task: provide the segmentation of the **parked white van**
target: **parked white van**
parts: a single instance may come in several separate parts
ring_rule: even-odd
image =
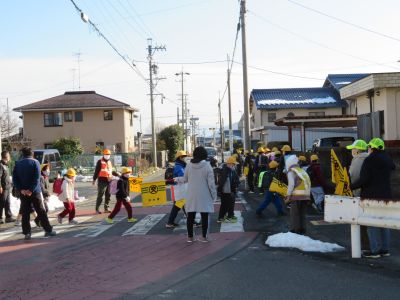
[[[35,150],[34,151],[34,158],[38,160],[41,165],[46,164],[50,164],[50,180],[54,180],[57,176],[57,172],[62,170],[62,163],[59,151],[56,149],[37,149]]]

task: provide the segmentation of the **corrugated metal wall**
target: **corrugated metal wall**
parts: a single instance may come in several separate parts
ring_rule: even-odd
[[[332,137],[345,136],[349,136],[357,138],[357,133],[356,129],[347,128],[343,129],[340,128],[336,129],[317,129],[311,128],[306,130],[306,149],[308,150],[312,149],[312,145],[315,139],[321,138]],[[264,142],[266,143],[276,141],[288,141],[288,131],[286,127],[270,127],[265,130],[267,134],[264,137]],[[292,147],[297,150],[301,150],[301,140],[300,129],[293,129],[292,134],[293,142]]]

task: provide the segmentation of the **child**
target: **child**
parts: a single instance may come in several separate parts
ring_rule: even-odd
[[[113,224],[113,219],[118,212],[120,211],[122,203],[124,205],[127,211],[128,215],[128,221],[129,223],[133,223],[137,221],[137,219],[133,218],[132,215],[132,208],[129,201],[130,201],[129,192],[129,182],[128,180],[131,172],[130,168],[126,167],[122,167],[120,179],[118,180],[117,187],[118,190],[116,194],[116,199],[117,201],[113,210],[110,214],[105,220],[108,224]]]
[[[275,161],[271,161],[269,164],[269,170],[265,172],[264,176],[264,180],[266,192],[265,193],[264,200],[260,205],[256,211],[256,215],[259,217],[263,217],[262,211],[273,201],[277,211],[277,214],[281,216],[285,214],[283,210],[282,204],[282,200],[280,195],[274,192],[269,191],[269,188],[272,182],[273,178],[277,178],[277,169],[279,165],[279,163]]]
[[[59,194],[59,199],[63,202],[65,209],[58,216],[58,223],[62,225],[62,220],[68,213],[69,217],[69,224],[78,224],[78,222],[74,220],[75,215],[75,211],[74,188],[74,179],[76,175],[76,171],[72,168],[69,168],[66,173],[63,179],[62,186],[62,191],[60,195]]]
[[[43,202],[46,213],[48,213],[49,209],[48,208],[48,204],[50,195],[49,188],[49,177],[50,173],[49,166],[48,164],[43,164],[41,168],[40,184],[43,197]],[[37,216],[34,220],[34,221],[39,228],[40,226],[39,217]]]

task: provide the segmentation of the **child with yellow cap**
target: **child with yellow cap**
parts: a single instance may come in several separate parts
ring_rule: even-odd
[[[73,168],[69,168],[66,173],[63,179],[61,190],[62,189],[61,195],[60,193],[59,198],[63,203],[65,208],[58,216],[58,223],[62,225],[62,219],[67,215],[69,215],[69,224],[77,224],[77,221],[74,220],[75,216],[75,211],[74,188],[74,179],[76,175],[76,171]]]

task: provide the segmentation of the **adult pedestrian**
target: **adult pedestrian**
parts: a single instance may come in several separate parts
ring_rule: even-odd
[[[355,183],[359,181],[360,177],[361,168],[363,164],[365,159],[369,156],[367,152],[368,146],[364,140],[360,139],[354,141],[352,145],[349,145],[345,148],[351,150],[352,156],[352,160],[349,169],[350,182]],[[370,249],[368,235],[367,230],[367,226],[360,226],[361,238],[361,248],[366,251]],[[354,197],[359,197],[361,190],[357,189],[352,191]]]
[[[185,159],[187,155],[186,151],[181,150],[176,153],[176,155],[175,164],[173,170],[173,178],[183,177],[187,163],[186,163]],[[179,226],[179,224],[175,223],[175,220],[181,208],[180,208],[174,204],[176,203],[174,203],[171,209],[171,210],[168,221],[166,225],[167,228],[174,228]],[[183,206],[182,208],[185,213],[185,209]]]
[[[186,210],[188,215],[187,224],[188,237],[187,241],[190,243],[194,241],[193,232],[193,228],[196,212],[201,213],[202,233],[202,237],[198,240],[202,242],[207,242],[209,241],[207,236],[209,213],[214,212],[214,202],[217,197],[217,193],[215,183],[213,170],[210,164],[206,160],[208,155],[204,147],[200,146],[193,151],[193,158],[186,168],[183,181],[188,183],[188,190],[186,202]]]
[[[39,218],[40,223],[45,232],[45,237],[55,236],[56,234],[49,222],[43,203],[43,198],[40,183],[40,165],[38,161],[34,159],[32,150],[28,147],[24,147],[22,150],[22,159],[17,161],[13,172],[13,181],[16,188],[20,194],[22,214],[22,229],[25,236],[25,240],[31,239],[31,232],[30,219],[31,207],[33,206]]]
[[[233,223],[237,222],[237,218],[234,214],[235,196],[239,183],[239,178],[236,172],[236,165],[239,163],[236,161],[236,157],[232,156],[227,159],[226,164],[223,165],[221,178],[218,187],[217,191],[220,196],[221,200],[221,204],[218,218],[217,222],[221,223],[222,222]]]
[[[389,156],[384,150],[385,146],[383,140],[379,138],[373,138],[368,144],[368,150],[369,154],[364,161],[361,168],[359,180],[351,185],[351,190],[361,188],[360,195],[361,198],[370,199],[392,199],[391,184],[391,172],[395,170],[395,166],[392,159]],[[364,251],[362,256],[370,258],[377,258],[383,256],[389,256],[390,230],[386,228],[369,227],[367,228],[370,245],[370,250]]]
[[[310,158],[311,163],[309,167],[308,167],[306,171],[310,178],[311,184],[311,193],[316,207],[319,212],[324,212],[324,204],[325,192],[327,189],[327,185],[321,166],[319,162],[319,158],[316,154],[312,154]]]
[[[101,214],[99,209],[104,197],[104,213],[110,213],[109,204],[111,196],[110,191],[109,184],[112,178],[112,164],[110,160],[111,155],[111,151],[108,149],[104,149],[103,153],[103,157],[97,161],[95,171],[93,177],[93,184],[94,186],[97,179],[97,184],[98,190],[96,202],[95,210],[97,214]]]
[[[298,158],[294,155],[290,155],[286,160],[285,167],[287,171],[288,189],[286,197],[285,202],[291,202],[290,211],[291,227],[290,232],[298,234],[306,234],[306,215],[307,203],[310,199],[310,194],[311,184],[310,179],[308,175],[298,164]]]
[[[247,151],[249,150],[245,150],[244,168],[246,170],[245,173],[248,186],[249,190],[249,193],[254,193],[254,182],[255,162],[255,157],[253,154],[253,150]]]
[[[43,197],[43,203],[46,213],[49,211],[48,204],[50,196],[50,191],[49,174],[50,176],[49,164],[43,164],[41,167],[41,173],[40,180],[41,190]],[[41,227],[40,222],[38,216],[34,219],[34,221],[38,227]]]
[[[266,171],[267,170],[268,162],[268,158],[265,154],[266,150],[264,147],[259,147],[257,150],[258,156],[256,157],[255,164],[255,170],[256,176],[255,180],[258,187],[258,184],[260,176],[261,173]],[[264,192],[262,188],[259,188],[259,192],[260,196]]]
[[[10,153],[7,151],[1,151],[0,174],[0,181],[1,179],[0,188],[0,224],[4,222],[2,217],[3,215],[3,209],[5,216],[5,223],[15,222],[15,220],[12,215],[10,207],[10,195],[12,187],[12,183],[10,178],[10,174],[8,165],[10,160]]]
[[[290,157],[295,156],[295,155],[292,151],[292,149],[289,144],[288,146],[286,143],[281,149],[281,156],[282,156],[279,161],[278,172],[278,179],[283,182],[283,183],[288,184],[288,178],[286,175],[287,171],[286,164],[286,160]]]

